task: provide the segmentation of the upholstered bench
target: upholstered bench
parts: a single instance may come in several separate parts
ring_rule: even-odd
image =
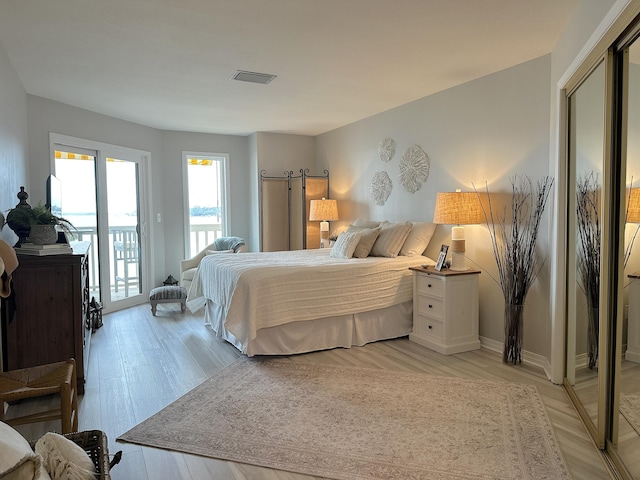
[[[184,313],[186,309],[187,289],[180,286],[163,286],[152,289],[149,296],[149,300],[151,305],[151,309],[153,316],[155,316],[158,303],[181,303],[181,312]]]

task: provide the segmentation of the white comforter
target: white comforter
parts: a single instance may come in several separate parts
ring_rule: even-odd
[[[190,310],[197,311],[208,299],[223,308],[225,315],[224,327],[238,339],[251,340],[255,338],[257,330],[293,322],[375,310],[407,301],[412,299],[412,275],[408,267],[435,263],[427,257],[411,257],[401,256],[394,258],[370,257],[362,259],[340,259],[329,257],[330,249],[210,255],[201,261],[190,289],[187,304]]]

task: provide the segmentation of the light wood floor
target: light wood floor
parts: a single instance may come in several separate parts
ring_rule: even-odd
[[[158,317],[153,317],[148,306],[139,306],[104,316],[104,327],[94,334],[90,351],[90,361],[85,393],[80,399],[80,430],[100,429],[108,433],[110,453],[123,450],[122,462],[111,471],[114,480],[177,479],[192,479],[301,480],[313,477],[115,442],[116,437],[167,405],[239,357],[237,350],[217,337],[202,324],[202,318],[188,313],[181,316],[177,304],[158,305]],[[574,479],[605,479],[611,478],[562,388],[547,381],[542,372],[527,366],[514,367],[502,364],[500,355],[484,350],[444,356],[403,338],[350,349],[338,349],[288,357],[290,361],[364,367],[428,373],[438,375],[510,381],[536,385],[544,401],[563,455]],[[59,431],[59,423],[50,422],[17,427],[30,440],[36,439],[47,430]],[[8,417],[50,404],[53,399],[20,403],[9,407]]]

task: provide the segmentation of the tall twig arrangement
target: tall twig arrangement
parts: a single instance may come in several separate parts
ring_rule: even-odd
[[[488,213],[483,205],[485,219],[491,239],[494,256],[498,267],[499,281],[505,302],[505,340],[503,359],[505,363],[521,363],[522,331],[522,309],[528,292],[540,270],[538,259],[536,253],[536,244],[541,220],[554,180],[547,176],[537,182],[535,189],[527,176],[520,177],[516,176],[511,179],[512,191],[510,217],[505,206],[501,215],[495,214],[487,185]]]
[[[576,181],[577,245],[577,261],[578,283],[586,297],[588,310],[588,333],[587,340],[588,368],[593,369],[597,363],[598,353],[600,267],[601,235],[601,227],[599,221],[598,194],[599,187],[597,174],[592,172]]]

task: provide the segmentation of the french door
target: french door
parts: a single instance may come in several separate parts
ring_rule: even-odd
[[[147,254],[146,213],[143,181],[148,153],[126,148],[54,134],[50,138],[54,174],[62,184],[62,216],[70,221],[76,228],[76,241],[90,242],[90,294],[103,304],[105,311],[112,311],[144,302],[149,288],[147,280],[149,276]]]

